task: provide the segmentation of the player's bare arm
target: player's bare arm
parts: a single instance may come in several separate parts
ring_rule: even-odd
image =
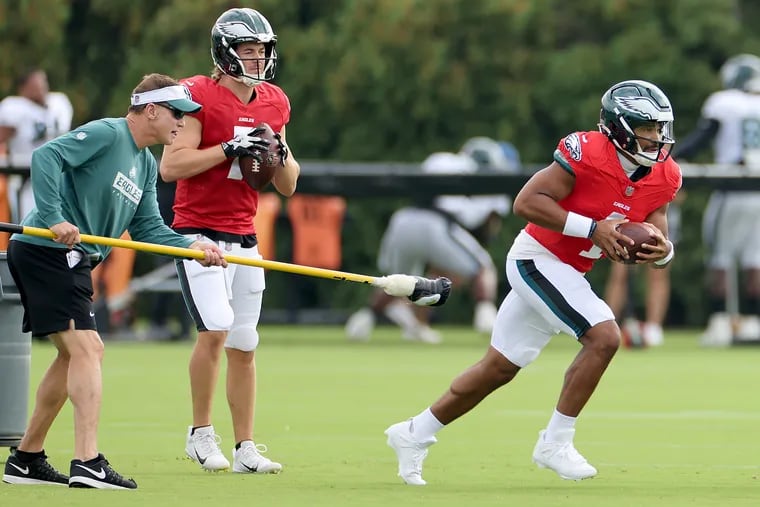
[[[298,178],[300,174],[300,165],[296,160],[291,152],[286,140],[286,128],[284,125],[280,133],[281,140],[287,149],[288,154],[284,162],[284,166],[275,172],[272,183],[280,194],[290,197],[295,192]]]
[[[552,164],[533,175],[517,195],[513,204],[513,213],[537,225],[556,231],[562,231],[567,218],[568,212],[557,203],[566,197],[572,192],[576,178],[556,162],[552,162]]]
[[[226,156],[221,145],[212,146],[204,149],[198,149],[201,141],[202,126],[199,120],[190,116],[184,116],[184,128],[180,129],[179,133],[173,144],[165,146],[160,165],[160,173],[163,180],[169,182],[191,177],[201,173],[215,166],[225,160]]]
[[[16,130],[14,127],[6,126],[0,126],[0,143],[3,143],[15,135]]]
[[[667,265],[667,261],[659,265],[655,262],[662,262],[670,255],[673,250],[673,245],[667,238],[668,230],[667,215],[668,203],[653,212],[646,218],[645,223],[651,226],[657,241],[656,245],[643,244],[643,247],[650,253],[639,252],[636,264],[651,263],[652,267],[662,269]]]

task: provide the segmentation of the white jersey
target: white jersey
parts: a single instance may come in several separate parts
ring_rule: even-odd
[[[444,195],[436,198],[434,202],[435,207],[444,211],[455,217],[457,221],[468,229],[473,230],[484,224],[491,214],[506,216],[511,208],[511,199],[505,195],[468,196],[464,195]],[[468,155],[461,153],[438,152],[431,154],[421,165],[423,172],[430,174],[474,174],[477,170],[477,163]]]
[[[703,216],[703,236],[710,251],[709,266],[715,269],[728,269],[737,260],[743,269],[760,268],[760,244],[752,238],[760,238],[760,222],[756,218],[760,212],[760,191],[715,191],[712,195]],[[733,89],[727,89],[711,94],[703,105],[702,116],[719,122],[720,126],[714,141],[715,163],[734,164],[743,162],[749,172],[760,172],[760,95]]]
[[[760,171],[760,95],[752,94],[736,89],[727,89],[716,92],[709,96],[702,108],[702,117],[720,122],[720,126],[714,141],[715,162],[721,164],[736,164],[743,161],[750,170]]]
[[[18,96],[9,96],[0,102],[0,126],[15,128],[15,133],[8,141],[8,161],[10,165],[19,166],[29,166],[32,151],[46,142],[70,130],[73,113],[73,109],[69,100],[64,94],[57,92],[50,92],[47,99],[47,106],[43,106],[24,97]]]

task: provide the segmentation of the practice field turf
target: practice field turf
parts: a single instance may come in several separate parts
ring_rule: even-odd
[[[383,431],[388,425],[418,413],[443,392],[452,378],[482,355],[487,339],[462,328],[442,328],[445,344],[434,346],[402,342],[395,329],[381,328],[371,343],[345,343],[340,327],[264,327],[258,357],[259,392],[256,439],[269,446],[269,454],[285,466],[279,476],[250,476],[230,473],[208,474],[183,458],[184,438],[190,415],[187,364],[191,343],[107,342],[104,369],[104,398],[99,445],[117,470],[136,479],[140,488],[135,493],[0,485],[0,505],[5,506],[271,506],[433,506],[437,507],[512,506],[760,506],[760,408],[758,402],[760,348],[704,349],[698,347],[696,333],[669,333],[663,348],[635,351],[621,349],[579,422],[575,445],[600,471],[596,478],[581,482],[563,481],[550,471],[537,469],[530,459],[538,431],[548,422],[566,368],[578,346],[568,337],[558,335],[542,355],[509,386],[494,394],[472,413],[442,431],[425,464],[426,487],[406,487],[396,475],[396,457],[386,445]],[[46,449],[54,465],[67,472],[72,450],[72,412],[68,403],[51,433]],[[221,379],[215,410],[215,425],[228,458],[233,444]],[[48,344],[34,344],[32,386],[36,385],[54,351]]]

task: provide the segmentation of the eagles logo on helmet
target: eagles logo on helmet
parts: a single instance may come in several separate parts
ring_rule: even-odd
[[[211,52],[215,66],[224,73],[236,78],[248,86],[255,86],[263,81],[268,81],[274,79],[277,60],[276,45],[277,37],[267,19],[256,10],[248,8],[234,8],[226,11],[217,19],[212,28],[211,35]],[[265,51],[263,73],[259,72],[255,75],[246,74],[245,64],[236,51],[236,45],[246,42],[264,43]]]

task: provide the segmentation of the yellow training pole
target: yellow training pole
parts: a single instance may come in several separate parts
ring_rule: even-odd
[[[308,276],[376,285],[377,277],[282,262],[259,259],[252,259],[231,255],[223,255],[227,262]],[[203,259],[204,255],[203,251],[193,249],[161,245],[150,243],[84,234],[80,234],[81,242],[86,243],[125,248],[157,254],[180,258]],[[0,222],[0,231],[22,234],[53,239],[54,235],[51,230]]]

